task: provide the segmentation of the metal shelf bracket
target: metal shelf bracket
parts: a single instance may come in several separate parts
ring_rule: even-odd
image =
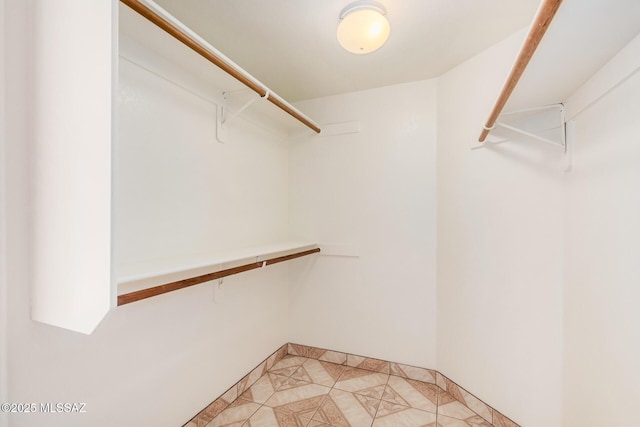
[[[565,106],[561,103],[501,113],[491,130],[495,131],[490,136],[496,138],[492,140],[488,139],[479,145],[475,144],[470,148],[473,150],[504,143],[514,140],[513,134],[524,137],[532,141],[541,142],[561,149],[563,153],[563,168],[565,172],[570,172],[573,165],[573,149],[575,140],[574,133],[574,121],[565,122]],[[537,125],[536,130],[523,129],[521,125],[533,123]],[[500,129],[510,132],[512,136],[499,136]],[[517,124],[509,123],[512,117],[521,117]],[[544,135],[552,132],[554,133],[555,138]]]
[[[534,141],[541,142],[557,147],[566,152],[567,143],[566,136],[565,109],[562,103],[539,107],[516,110],[502,113],[497,120],[491,130],[500,128],[528,138]],[[518,115],[533,116],[537,114],[549,114],[547,112],[557,110],[557,117],[553,119],[554,123],[550,126],[545,126],[544,129],[534,131],[525,129],[515,124],[508,123],[509,117]],[[512,139],[508,137],[504,137],[497,140],[483,142],[481,145],[475,145],[472,149],[482,148],[486,146],[506,142]],[[559,136],[556,140],[539,134],[555,130],[560,129]]]
[[[224,104],[217,107],[217,112],[216,136],[219,143],[224,143],[227,138],[226,126],[242,114],[247,109],[257,101],[260,100],[267,100],[270,95],[270,91],[267,89],[265,95],[261,96],[257,95],[246,101],[243,105],[231,112],[227,104],[231,92],[223,92]],[[245,90],[241,91],[245,93]]]

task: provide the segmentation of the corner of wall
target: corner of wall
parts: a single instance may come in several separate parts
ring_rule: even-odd
[[[564,425],[598,426],[603,425],[628,426],[637,424],[634,416],[640,391],[640,369],[637,361],[640,354],[637,301],[640,296],[637,281],[640,272],[637,261],[640,231],[637,220],[640,209],[637,186],[640,175],[637,164],[640,153],[638,138],[640,127],[637,119],[640,112],[640,34],[620,51],[569,98],[566,108],[575,122],[575,164],[565,187],[566,208],[564,230],[566,268],[564,282],[563,331],[563,409]]]
[[[539,159],[550,158],[551,153],[519,141],[471,151],[521,44],[523,32],[518,32],[440,76],[438,80],[437,169],[437,371],[483,396],[488,404],[503,410],[522,425],[560,426],[559,380],[561,363],[561,338],[557,329],[561,322],[561,263],[557,260],[561,220],[556,215],[562,202],[557,182],[562,173]]]

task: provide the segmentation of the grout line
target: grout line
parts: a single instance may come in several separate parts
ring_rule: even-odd
[[[246,418],[246,420],[242,423],[241,427],[242,427],[246,426],[252,416],[256,414],[264,405],[265,404],[261,404],[250,416]],[[213,420],[212,418],[211,423]],[[254,403],[256,403],[255,401]],[[215,417],[214,418],[215,420]]]
[[[375,422],[378,413],[381,405],[382,405],[382,398],[387,387],[388,387],[390,377],[390,373],[388,376],[387,374],[387,380],[385,384],[385,388],[384,388],[380,399],[377,406],[376,411],[373,417],[371,427],[372,427]]]
[[[440,398],[441,388],[436,384],[437,389],[436,392],[436,426],[438,426],[438,419],[440,410]]]

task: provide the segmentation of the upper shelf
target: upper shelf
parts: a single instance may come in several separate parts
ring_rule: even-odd
[[[504,110],[517,110],[566,102],[570,96],[640,32],[640,2],[631,0],[563,0],[554,18],[506,105]]]
[[[609,61],[640,32],[640,2],[635,0],[564,0],[543,40],[522,77],[518,87],[505,108],[510,110],[565,102],[572,94]]]
[[[283,117],[301,124],[317,133],[321,132],[319,126],[312,120],[272,91],[268,87],[232,61],[151,0],[120,0],[126,7],[120,7],[119,20],[119,29],[121,34],[151,50],[172,62],[189,68],[193,73],[202,77],[203,71],[211,75],[205,78],[208,82],[213,83],[223,91],[231,92],[243,89],[251,90],[266,101],[257,103],[253,110],[260,109],[267,119],[281,124]],[[279,115],[273,116],[272,111],[277,111]]]
[[[479,137],[479,141],[483,142],[490,132],[495,126],[496,122],[513,91],[552,21],[562,1],[563,0],[543,0],[518,55],[514,64],[495,105]]]

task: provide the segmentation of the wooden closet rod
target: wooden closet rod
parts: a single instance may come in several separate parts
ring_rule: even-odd
[[[118,297],[117,305],[120,306],[144,299],[181,289],[243,272],[263,267],[263,262],[267,266],[320,252],[320,248],[317,248],[288,255],[251,263],[232,268],[217,271],[198,276],[169,283],[120,295]]]
[[[521,49],[495,105],[479,137],[479,142],[484,142],[489,133],[493,128],[498,118],[519,80],[549,26],[559,7],[563,0],[543,0],[540,6]]]
[[[252,78],[243,70],[211,46],[207,46],[184,31],[176,25],[165,18],[149,7],[138,0],[119,0],[123,3],[163,30],[176,39],[251,89],[267,100],[311,129],[316,133],[320,133],[321,129],[310,119],[270,91],[263,85],[254,78]]]

